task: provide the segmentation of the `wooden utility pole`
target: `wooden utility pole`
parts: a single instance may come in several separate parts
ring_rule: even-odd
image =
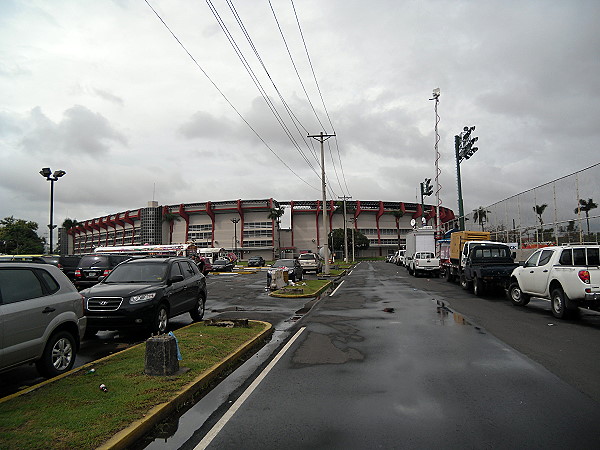
[[[320,142],[321,146],[321,166],[322,196],[323,218],[322,228],[323,236],[323,255],[325,262],[324,274],[328,275],[330,274],[329,253],[328,247],[327,218],[326,191],[325,170],[324,147],[324,141],[332,137],[335,137],[335,133],[331,135],[320,132],[320,135],[308,135],[309,138],[313,138]]]

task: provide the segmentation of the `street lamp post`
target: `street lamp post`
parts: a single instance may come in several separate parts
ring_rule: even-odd
[[[51,182],[50,201],[50,224],[48,225],[49,229],[49,253],[53,253],[53,230],[57,226],[53,224],[53,209],[54,187],[54,182],[67,173],[63,170],[56,170],[53,174],[50,168],[43,168],[39,173],[49,181]]]
[[[478,141],[478,137],[471,137],[471,133],[475,130],[475,126],[464,127],[463,132],[455,136],[455,150],[457,173],[458,199],[460,230],[465,230],[465,221],[463,204],[461,180],[460,163],[465,159],[469,159],[478,149],[478,147],[473,147],[473,144]]]
[[[237,235],[237,223],[241,220],[238,218],[232,218],[231,221],[234,225],[234,246],[235,250],[234,252],[238,257],[238,251],[237,244],[238,240]]]

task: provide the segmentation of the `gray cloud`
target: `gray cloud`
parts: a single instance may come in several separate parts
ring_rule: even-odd
[[[83,106],[77,105],[65,110],[61,122],[55,123],[46,116],[39,107],[34,108],[24,121],[28,130],[20,143],[24,150],[31,153],[46,152],[70,153],[74,155],[85,154],[98,156],[108,153],[112,144],[126,145],[127,141],[124,135],[115,129],[103,115],[93,112]]]
[[[111,93],[104,90],[98,89],[94,89],[94,93],[98,96],[108,101],[117,105],[121,106],[125,105],[123,99]]]

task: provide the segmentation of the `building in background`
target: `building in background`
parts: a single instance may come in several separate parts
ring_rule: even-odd
[[[149,245],[192,242],[202,248],[223,248],[229,251],[236,251],[242,259],[252,256],[261,256],[268,260],[283,256],[291,257],[307,251],[318,252],[323,243],[322,228],[323,209],[322,201],[278,201],[271,198],[258,200],[237,200],[213,202],[206,202],[159,206],[157,202],[149,202],[148,206],[82,221],[80,225],[65,232],[61,247],[66,253],[79,254],[92,253],[96,247],[122,245]],[[370,248],[356,255],[363,257],[386,256],[405,244],[405,235],[412,229],[411,220],[433,225],[436,209],[431,205],[422,206],[417,203],[354,200],[346,202],[348,228],[358,230],[370,240]],[[344,227],[343,203],[331,200],[326,206],[329,231]],[[454,214],[449,208],[440,207],[440,219],[445,229],[454,221]],[[277,218],[273,211],[283,210],[283,215]]]

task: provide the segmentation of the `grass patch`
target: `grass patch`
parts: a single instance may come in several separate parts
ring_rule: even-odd
[[[133,422],[142,418],[153,407],[168,401],[186,385],[265,330],[267,325],[250,321],[250,328],[227,328],[208,326],[200,323],[175,331],[183,358],[179,366],[191,369],[182,375],[170,377],[155,377],[144,374],[145,344],[139,345],[94,365],[95,370],[93,374],[88,373],[89,368],[81,370],[29,393],[9,400],[0,405],[0,449],[81,448],[95,448]],[[99,388],[100,384],[105,384],[109,392],[102,392]]]
[[[319,294],[330,282],[329,280],[305,280],[295,284],[294,286],[286,286],[272,293],[275,296],[315,296]],[[302,292],[299,292],[298,289],[302,289]]]

